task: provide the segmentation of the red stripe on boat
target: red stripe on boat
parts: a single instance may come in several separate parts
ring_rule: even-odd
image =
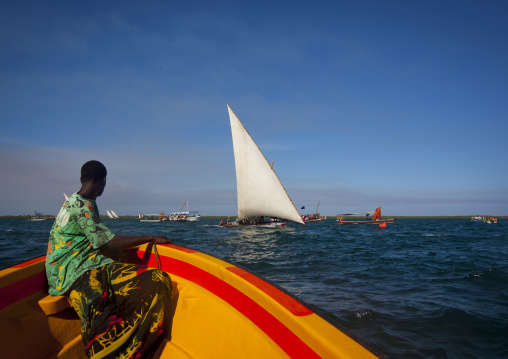
[[[39,291],[47,289],[47,283],[46,274],[44,270],[33,275],[13,283],[0,289],[0,310],[14,303]]]
[[[252,299],[237,289],[206,271],[180,260],[160,255],[161,270],[167,271],[201,286],[218,297],[223,299],[261,329],[267,335],[284,351],[292,358],[319,358],[319,356],[292,331],[271,314]],[[153,253],[150,256],[147,264],[145,260],[145,252],[138,252],[137,257],[138,263],[153,267],[157,267],[156,261]],[[130,258],[133,260],[137,258]]]
[[[17,264],[9,268],[22,268],[45,259],[46,255],[44,255],[30,260],[22,263]]]
[[[293,298],[277,288],[251,273],[245,270],[238,267],[228,267],[227,270],[239,276],[247,281],[268,295],[293,314],[297,316],[304,316],[309,315],[314,313],[309,309]]]
[[[183,252],[190,253],[198,253],[200,252],[192,249],[191,249],[171,244],[160,244],[157,246],[164,246],[172,248]]]

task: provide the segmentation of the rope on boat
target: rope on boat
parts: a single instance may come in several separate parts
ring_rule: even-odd
[[[160,264],[160,260],[159,255],[155,241],[154,241],[153,245],[155,258],[156,260],[157,265],[157,269],[161,270]]]

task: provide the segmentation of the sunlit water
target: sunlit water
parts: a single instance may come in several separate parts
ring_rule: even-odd
[[[501,220],[496,224],[475,223],[462,219],[401,219],[385,228],[364,225],[340,226],[333,220],[317,223],[310,223],[305,227],[290,226],[281,229],[251,228],[230,229],[217,226],[217,220],[204,219],[196,223],[141,223],[136,219],[103,220],[115,234],[163,234],[173,239],[174,243],[207,253],[243,267],[276,284],[337,321],[351,334],[377,353],[390,358],[508,358],[508,222]],[[45,254],[52,221],[32,222],[21,219],[0,219],[0,269]]]

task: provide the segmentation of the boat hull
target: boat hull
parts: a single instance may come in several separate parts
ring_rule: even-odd
[[[170,274],[173,285],[171,312],[167,314],[171,329],[166,335],[156,357],[165,358],[238,358],[243,357],[262,358],[375,358],[374,354],[347,335],[342,330],[284,291],[241,268],[200,252],[187,248],[171,245],[157,245],[158,254],[154,254],[152,244],[128,250],[124,258],[127,262],[157,267]],[[80,335],[80,322],[72,307],[52,315],[45,315],[38,306],[38,301],[48,296],[44,264],[45,256],[31,261],[0,271],[0,330],[3,334],[0,338],[3,356],[23,358],[84,358],[83,344]]]
[[[345,220],[341,221],[342,220],[336,220],[338,224],[342,225],[355,224],[377,224],[388,223],[392,223],[396,221],[396,219],[392,218],[391,219],[387,219],[372,221],[363,220],[361,221],[354,221],[348,220],[350,221]]]
[[[277,228],[285,226],[287,226],[287,222],[267,222],[259,224],[239,224],[235,222],[228,222],[230,223],[225,223],[219,224],[220,226],[225,227],[249,227],[270,228]]]
[[[169,221],[174,222],[196,222],[200,220],[200,217],[187,217],[179,218],[169,217]]]

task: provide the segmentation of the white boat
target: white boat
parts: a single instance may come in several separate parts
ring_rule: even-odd
[[[28,221],[43,221],[49,218],[47,217],[41,217],[41,214],[39,212],[35,211],[35,215],[34,216],[29,218]]]
[[[120,217],[112,210],[108,210],[106,211],[109,218],[112,219],[117,219]]]
[[[193,211],[189,212],[187,217],[187,221],[194,221],[192,222],[199,221],[201,217],[201,216],[198,211]]]
[[[173,212],[168,216],[168,220],[171,221],[183,222],[192,221],[199,221],[201,217],[201,216],[198,211],[189,211],[188,203],[188,199],[182,206],[181,210],[178,212]],[[183,211],[183,207],[187,204],[187,211]]]
[[[27,220],[32,221],[43,221],[47,219],[47,218],[36,217],[32,217]]]
[[[249,225],[275,227],[286,224],[286,220],[305,225],[297,209],[273,169],[273,165],[268,162],[264,155],[228,104],[232,135],[236,173],[238,217],[235,222],[221,222],[221,226],[227,227]]]
[[[201,217],[201,215],[196,211],[183,211],[179,212],[172,212],[168,217],[169,221],[185,222],[190,221],[199,221]]]
[[[164,222],[168,220],[164,218],[164,214],[162,213],[158,213],[160,214],[139,214],[140,223],[141,222]]]

